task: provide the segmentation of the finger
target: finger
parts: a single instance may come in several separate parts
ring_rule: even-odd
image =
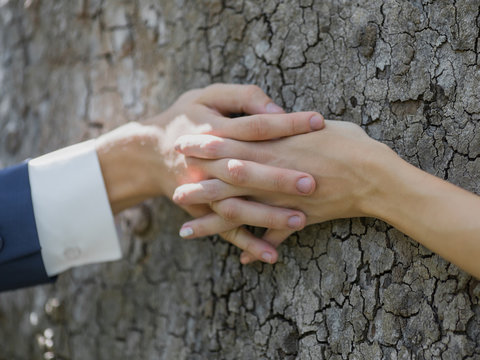
[[[215,201],[222,200],[227,198],[248,195],[249,190],[244,188],[233,186],[217,179],[213,179],[209,180],[205,180],[197,183],[185,184],[176,188],[172,198],[175,203],[179,205],[185,205],[206,204]]]
[[[211,206],[215,213],[207,215],[197,219],[192,220],[184,224],[180,231],[180,236],[190,238],[206,236],[224,232],[235,228],[243,224],[260,227],[279,229],[300,230],[306,225],[306,217],[302,212],[295,210],[271,206],[238,198],[231,198],[212,203]]]
[[[273,139],[305,133],[322,129],[325,125],[325,121],[320,114],[313,112],[303,112],[299,113],[276,115],[256,115],[239,118],[229,121],[217,121],[215,127],[206,129],[206,134],[190,135],[184,135],[179,137],[175,142],[175,148],[186,155],[185,151],[202,150],[202,157],[211,158],[219,150],[227,148],[226,145],[234,145],[234,148],[229,149],[230,154],[238,154],[235,152],[238,148],[245,152],[246,144],[230,142],[225,138],[248,141],[257,141]]]
[[[217,159],[229,157],[229,158],[233,157],[241,159],[253,159],[255,150],[251,143],[248,143],[205,134],[198,134],[196,135],[184,135],[179,137],[175,142],[175,150],[186,156],[208,159]]]
[[[244,113],[248,114],[271,113],[284,113],[284,110],[273,102],[271,98],[266,95],[261,88],[255,85],[223,84],[214,84],[205,88],[197,101],[201,103],[217,110],[224,115],[228,115],[236,113],[240,114]]]
[[[182,206],[182,208],[194,217],[199,217],[211,213],[211,209],[209,205],[204,203],[202,204],[197,204]]]
[[[230,222],[274,229],[286,229],[295,231],[303,229],[306,224],[306,216],[301,211],[290,209],[276,207],[239,198],[229,198],[224,200],[213,202],[210,205],[213,210],[228,222]]]
[[[294,231],[290,230],[286,230],[268,229],[263,236],[262,239],[266,241],[272,245],[276,248],[291,235]],[[250,253],[244,251],[240,256],[241,263],[245,265],[256,260]]]
[[[292,234],[296,231],[288,229],[283,230],[279,229],[268,229],[263,236],[262,239],[266,241],[276,248]]]
[[[191,239],[201,237],[213,235],[225,232],[236,228],[242,225],[241,223],[235,223],[227,221],[219,215],[215,213],[209,213],[209,214],[199,218],[190,221],[183,224],[178,234],[183,238]]]
[[[187,158],[188,166],[197,167],[207,176],[220,179],[229,184],[246,188],[287,194],[302,195],[308,195],[314,192],[316,184],[314,179],[311,175],[299,171],[274,167],[253,162],[233,159],[223,159],[211,161],[192,158]]]
[[[250,258],[256,260],[260,260],[271,264],[277,262],[278,254],[274,247],[264,240],[258,238],[242,227],[235,226],[235,228],[219,233],[224,239],[248,253]],[[183,238],[194,238],[194,235],[189,235],[190,231],[189,228],[182,227],[180,234]]]
[[[246,252],[255,260],[259,260],[267,263],[272,264],[276,262],[278,258],[278,253],[274,247],[267,242],[261,239],[257,238],[243,227],[239,227],[234,229],[220,234],[223,238]]]
[[[237,118],[219,123],[211,132],[212,135],[239,140],[250,141],[257,141],[274,139],[289,136],[301,134],[322,129],[325,125],[323,116],[316,112],[298,112],[287,114],[277,114],[273,115],[265,114],[248,116]]]

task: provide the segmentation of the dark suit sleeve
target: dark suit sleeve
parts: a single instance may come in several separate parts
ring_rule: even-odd
[[[46,273],[42,258],[33,209],[28,172],[28,165],[26,162],[0,171],[0,291],[10,290],[42,283],[53,282],[55,278],[49,278]]]

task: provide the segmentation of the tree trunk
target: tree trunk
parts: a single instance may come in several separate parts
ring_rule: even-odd
[[[99,134],[131,120],[143,119],[164,110],[182,91],[216,82],[256,83],[288,110],[317,110],[327,117],[356,122],[371,136],[389,145],[412,165],[480,194],[480,0],[355,0],[269,0],[135,1],[89,0],[80,1],[0,0],[0,162],[5,166]],[[240,266],[238,250],[217,237],[191,241],[179,239],[177,232],[187,215],[165,200],[156,200],[124,213],[118,220],[125,257],[121,261],[78,268],[61,275],[56,284],[0,294],[0,359],[480,359],[480,287],[479,282],[378,219],[341,220],[310,227],[294,235],[280,247],[281,261],[273,266],[259,264]]]

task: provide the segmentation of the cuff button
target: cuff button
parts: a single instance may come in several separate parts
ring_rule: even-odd
[[[64,255],[66,259],[70,260],[74,260],[78,259],[81,254],[81,250],[77,247],[69,247],[64,250]]]

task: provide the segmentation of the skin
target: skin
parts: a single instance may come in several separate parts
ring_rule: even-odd
[[[388,147],[368,137],[361,128],[351,123],[326,120],[325,130],[267,142],[247,143],[204,136],[189,136],[178,139],[178,150],[193,157],[213,174],[226,165],[231,158],[243,159],[280,167],[305,171],[313,175],[317,184],[316,192],[307,197],[254,190],[222,184],[220,180],[208,180],[213,183],[186,184],[176,189],[176,199],[181,199],[180,204],[204,204],[207,199],[206,187],[215,188],[209,192],[216,194],[216,199],[208,198],[212,208],[220,219],[225,213],[222,209],[231,196],[239,196],[272,205],[301,210],[307,215],[307,225],[333,219],[357,217],[375,217],[387,222],[428,248],[480,279],[480,223],[477,218],[480,211],[480,197],[425,172],[404,161]],[[263,238],[276,247],[293,231],[287,230],[269,229]],[[211,219],[200,218],[183,225],[195,228],[208,229],[210,233],[216,232]],[[251,255],[243,253],[241,257],[242,264],[255,260]],[[215,152],[208,148],[215,141]]]
[[[193,90],[184,94],[165,112],[142,123],[129,123],[96,139],[96,148],[109,200],[114,214],[135,205],[148,198],[159,196],[166,196],[172,199],[175,188],[182,184],[220,177],[229,185],[243,181],[242,174],[238,172],[238,164],[232,161],[226,172],[216,173],[196,162],[191,162],[182,154],[175,149],[175,140],[183,134],[202,134],[240,141],[260,141],[320,130],[324,127],[324,120],[320,114],[313,112],[286,114],[258,87],[250,85],[215,84],[203,89]],[[216,221],[217,228],[222,237],[244,250],[253,258],[272,263],[277,260],[278,254],[274,246],[264,240],[256,238],[241,225],[251,223],[255,225],[278,229],[300,230],[306,223],[306,215],[299,210],[275,207],[246,200],[231,199],[249,211],[248,216],[233,224],[227,217]],[[243,185],[253,191],[273,188],[282,193],[306,197],[315,191],[315,181],[309,173],[252,163],[250,169],[252,174],[262,174],[262,177],[249,177]],[[213,214],[211,208],[204,204],[183,204],[183,208],[193,216],[208,216]],[[253,114],[232,119],[228,115],[237,113]],[[192,234],[185,230],[180,232],[185,238]]]

